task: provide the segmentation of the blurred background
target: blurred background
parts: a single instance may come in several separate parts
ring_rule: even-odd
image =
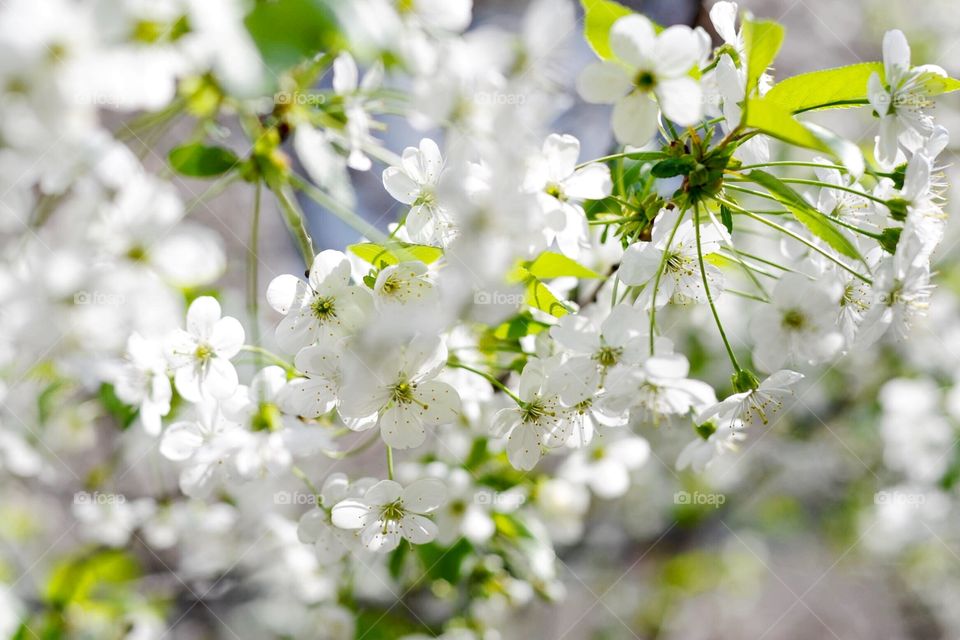
[[[539,602],[511,617],[503,627],[505,639],[594,640],[644,639],[675,640],[803,640],[840,639],[929,640],[960,638],[960,427],[960,240],[954,220],[937,258],[938,286],[928,316],[907,343],[888,341],[864,353],[852,353],[828,369],[811,369],[789,413],[767,430],[755,430],[738,455],[724,457],[701,478],[674,472],[674,460],[689,437],[667,429],[645,433],[658,455],[642,468],[628,496],[610,503],[578,493],[587,489],[556,484],[541,495],[551,535],[558,541],[558,568],[565,595],[557,604]],[[935,63],[960,77],[960,0],[748,0],[741,7],[784,24],[788,33],[774,70],[776,80],[809,70],[881,59],[880,44],[886,29],[901,28],[913,47],[913,64]],[[197,216],[224,237],[230,262],[224,283],[243,291],[245,248],[229,213],[249,208],[253,188],[236,182]],[[582,139],[585,157],[601,156],[612,146],[607,107],[572,103],[553,129]],[[263,212],[261,282],[303,269],[278,215]],[[715,380],[728,376],[718,343],[698,337],[699,318],[692,318],[687,332],[675,331],[678,349],[692,356],[692,377]],[[662,23],[709,27],[709,0],[620,0]],[[399,213],[374,172],[353,175],[362,215],[382,229]],[[336,249],[356,240],[355,234],[328,213],[304,200],[316,246]],[[523,0],[475,0],[473,31],[492,25],[515,25],[527,5]],[[871,149],[877,126],[865,113],[837,112],[819,118]],[[557,58],[557,75],[572,86],[577,72],[594,57],[576,29]],[[382,138],[395,152],[425,136],[388,119]],[[938,120],[949,129],[960,132],[960,99],[955,95],[940,99]],[[744,332],[748,318],[737,310],[737,300],[724,299],[723,315],[733,338]],[[185,123],[143,162],[158,171],[169,148],[190,130]],[[0,544],[23,534],[11,516],[0,517]],[[180,628],[169,637],[209,637]],[[189,182],[181,181],[185,200],[195,195]],[[942,156],[955,162],[956,142]],[[226,308],[244,307],[240,293]],[[958,170],[944,167],[951,185]],[[957,202],[947,207],[955,219]],[[21,508],[32,509],[27,495]]]

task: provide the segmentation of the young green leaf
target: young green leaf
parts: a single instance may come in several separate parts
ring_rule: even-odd
[[[808,128],[794,118],[791,113],[777,103],[764,99],[751,98],[747,104],[745,126],[758,129],[766,134],[779,139],[790,144],[821,151],[829,151],[820,139],[815,136]]]
[[[554,252],[545,251],[526,267],[529,273],[540,279],[548,279],[561,277],[592,278],[599,278],[599,274],[562,254]]]
[[[631,9],[611,0],[581,0],[585,15],[584,24],[584,36],[590,46],[600,58],[606,60],[613,57],[609,42],[609,33],[613,24],[620,18],[633,13]]]
[[[361,243],[347,246],[347,250],[370,264],[377,265],[382,262],[389,266],[408,260],[418,260],[426,264],[431,264],[443,256],[443,250],[433,246],[397,242],[397,245],[402,248],[405,255],[399,256],[390,248],[374,243]]]
[[[687,174],[695,167],[696,162],[690,155],[678,158],[670,158],[660,161],[651,168],[651,173],[654,177],[661,178],[667,178]]]
[[[727,229],[728,233],[732,233],[733,229],[733,220],[732,213],[726,205],[720,204],[720,211],[721,221],[724,227]]]
[[[795,113],[820,109],[852,107],[867,104],[867,86],[869,78],[873,73],[883,74],[883,65],[879,62],[867,62],[800,74],[787,78],[773,86],[763,98],[777,103],[786,110]]]
[[[177,147],[171,150],[168,156],[169,163],[174,170],[183,175],[191,177],[211,177],[225,173],[238,165],[239,159],[231,150],[220,147],[204,145],[200,143],[194,143]]]
[[[337,51],[343,43],[335,15],[327,0],[276,0],[269,2],[256,2],[244,22],[264,61],[275,77],[285,70],[321,51]]]
[[[834,226],[824,214],[813,207],[798,193],[791,187],[772,174],[756,169],[749,172],[749,178],[766,189],[793,214],[795,218],[811,232],[841,254],[854,259],[863,260],[856,248],[848,238]]]
[[[782,44],[784,36],[784,28],[778,23],[771,21],[756,21],[749,19],[744,21],[742,29],[747,56],[747,68],[746,91],[747,98],[753,93],[761,76],[773,62]]]

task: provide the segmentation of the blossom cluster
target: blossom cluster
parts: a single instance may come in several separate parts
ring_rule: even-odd
[[[199,602],[237,571],[257,594],[228,616],[273,637],[354,637],[365,603],[398,600],[428,575],[439,594],[461,590],[468,603],[443,623],[446,638],[491,638],[510,611],[534,599],[562,596],[554,549],[582,537],[591,502],[621,499],[647,464],[700,475],[752,435],[776,428],[805,374],[888,337],[902,340],[929,304],[932,260],[945,232],[943,161],[949,133],[933,120],[933,99],[960,86],[938,66],[914,66],[904,34],[890,30],[883,39],[883,60],[777,79],[771,70],[784,30],[719,1],[709,11],[719,47],[702,27],[660,26],[612,1],[586,1],[586,39],[598,57],[568,86],[553,65],[577,19],[570,0],[533,0],[516,31],[471,26],[471,0],[256,3],[254,9],[230,0],[146,3],[11,0],[0,9],[0,46],[13,62],[3,70],[0,137],[3,266],[0,270],[2,391],[0,471],[29,485],[116,492],[131,499],[76,501],[65,516],[93,546],[78,548],[66,566],[105,581],[138,573],[137,555],[168,570]],[[97,633],[99,594],[59,587],[39,602],[4,589],[13,626],[43,634]],[[592,158],[584,149],[606,145],[554,129],[562,108],[574,98],[611,106],[612,153]],[[263,279],[262,215],[276,212],[301,256],[304,270]],[[130,638],[161,638],[176,620],[148,598],[109,599]],[[880,122],[872,151],[815,123],[807,113],[852,106]],[[358,242],[338,249],[317,249],[303,204],[309,199],[353,227]],[[372,175],[398,214],[385,229],[356,214],[360,174]],[[921,444],[884,422],[891,464],[907,450],[945,445],[937,429]],[[398,113],[416,135],[416,144],[394,152],[381,133]],[[220,220],[214,197],[239,186],[246,208]],[[655,450],[653,433],[684,433],[680,452]],[[685,352],[678,324],[692,321],[701,353]],[[245,266],[227,260],[232,241],[245,245]],[[750,319],[744,337],[730,330],[732,315]],[[180,142],[162,159],[156,144],[171,135]],[[232,285],[234,271],[248,278],[245,298]],[[213,217],[222,233],[197,221]]]

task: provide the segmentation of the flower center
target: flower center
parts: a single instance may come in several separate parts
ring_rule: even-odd
[[[640,91],[647,92],[652,90],[656,84],[656,76],[650,71],[645,70],[638,72],[634,79],[634,84]]]
[[[197,345],[194,355],[197,360],[204,363],[208,361],[214,354],[214,349],[209,344],[201,343]]]
[[[623,353],[623,349],[609,346],[602,346],[599,351],[596,352],[593,357],[602,367],[609,367],[615,365],[619,360]]]
[[[566,201],[567,198],[561,186],[554,182],[549,182],[545,188],[545,192],[549,195],[561,201]]]
[[[521,407],[521,420],[526,423],[534,423],[539,422],[543,417],[556,415],[552,412],[548,411],[544,403],[540,400],[536,400],[525,404]]]
[[[797,309],[790,309],[783,314],[782,321],[782,325],[783,327],[793,331],[799,331],[804,329],[807,324],[807,319],[803,312]]]
[[[337,313],[336,314],[335,298],[331,297],[317,297],[313,302],[311,308],[315,316],[321,320],[327,320],[336,317]]]

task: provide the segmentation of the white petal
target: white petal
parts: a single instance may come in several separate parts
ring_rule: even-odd
[[[326,513],[319,509],[312,509],[303,514],[299,521],[297,529],[297,536],[300,542],[307,544],[314,542],[329,529],[330,525]]]
[[[389,446],[396,449],[406,449],[418,447],[424,442],[426,435],[425,429],[420,416],[421,408],[413,404],[404,404],[396,403],[381,414],[380,421],[380,430],[383,441]]]
[[[611,49],[618,59],[634,67],[648,68],[654,54],[656,38],[655,31],[651,21],[641,14],[632,14],[616,20],[610,31],[609,40]]]
[[[518,469],[527,471],[535,467],[541,456],[541,441],[535,427],[522,423],[518,428],[514,429],[508,437],[507,447],[508,457],[511,465]]]
[[[209,337],[209,342],[219,357],[230,359],[239,352],[245,341],[245,332],[240,322],[235,318],[228,316],[221,319],[213,326],[211,333]]]
[[[199,426],[194,422],[178,422],[170,426],[164,433],[159,446],[160,453],[169,460],[180,461],[189,459],[203,445],[203,438]]]
[[[400,499],[403,493],[403,487],[397,482],[390,480],[381,480],[369,488],[364,495],[364,501],[375,506],[383,505],[395,502]]]
[[[203,389],[215,398],[222,399],[229,397],[237,389],[238,383],[238,377],[235,368],[231,362],[222,358],[212,358],[209,363],[207,373],[201,383]]]
[[[580,152],[580,144],[576,137],[570,135],[550,134],[543,144],[543,153],[548,163],[550,179],[559,181],[569,176],[574,172]]]
[[[215,298],[208,296],[202,296],[193,301],[188,310],[186,323],[187,331],[193,335],[205,340],[212,331],[215,324],[221,317],[221,306]]]
[[[420,185],[408,176],[404,171],[397,167],[389,167],[383,171],[382,178],[383,184],[388,193],[396,200],[404,204],[409,205],[416,201],[420,193]]]
[[[307,286],[303,281],[295,276],[289,274],[286,274],[275,277],[268,286],[266,294],[266,298],[269,305],[276,311],[285,315],[306,292]]]
[[[666,78],[675,78],[686,74],[697,61],[700,53],[699,41],[693,30],[684,25],[675,25],[666,29],[657,37],[654,50],[655,63],[656,67],[655,72],[660,83]]]
[[[910,48],[906,38],[902,31],[894,29],[886,32],[883,39],[883,57],[885,70],[888,82],[892,82],[895,75],[895,69],[908,69],[910,66]]]
[[[330,287],[343,288],[349,283],[351,268],[349,260],[342,252],[334,250],[323,250],[315,257],[310,270],[309,281],[314,290],[320,292],[325,292],[324,289]]]
[[[343,529],[359,529],[363,527],[371,510],[369,506],[364,502],[354,499],[346,499],[334,505],[331,514],[331,518],[334,525]]]
[[[404,508],[415,513],[429,513],[446,504],[448,497],[446,486],[443,482],[435,478],[422,478],[410,484],[403,492],[402,497]]]
[[[356,63],[351,55],[347,52],[343,52],[334,60],[333,67],[333,79],[332,84],[335,92],[339,94],[346,94],[354,92],[357,89],[359,80],[359,73]]]
[[[664,116],[683,127],[691,126],[698,123],[703,116],[702,93],[700,85],[693,79],[689,77],[681,77],[658,82],[656,93]]]
[[[633,93],[617,101],[613,110],[612,126],[615,136],[620,143],[642,146],[648,143],[657,131],[658,105],[649,95],[642,93]]]
[[[576,171],[563,182],[564,193],[570,198],[581,200],[587,199],[596,200],[609,196],[612,190],[612,183],[609,166],[601,164],[591,164]]]
[[[402,536],[413,544],[424,544],[433,541],[436,537],[438,530],[437,525],[429,519],[423,516],[415,514],[407,514],[400,520],[400,531]]]
[[[631,79],[623,68],[615,63],[607,61],[591,63],[581,72],[577,79],[577,90],[580,96],[587,102],[605,104],[613,103],[629,92],[632,85]]]

